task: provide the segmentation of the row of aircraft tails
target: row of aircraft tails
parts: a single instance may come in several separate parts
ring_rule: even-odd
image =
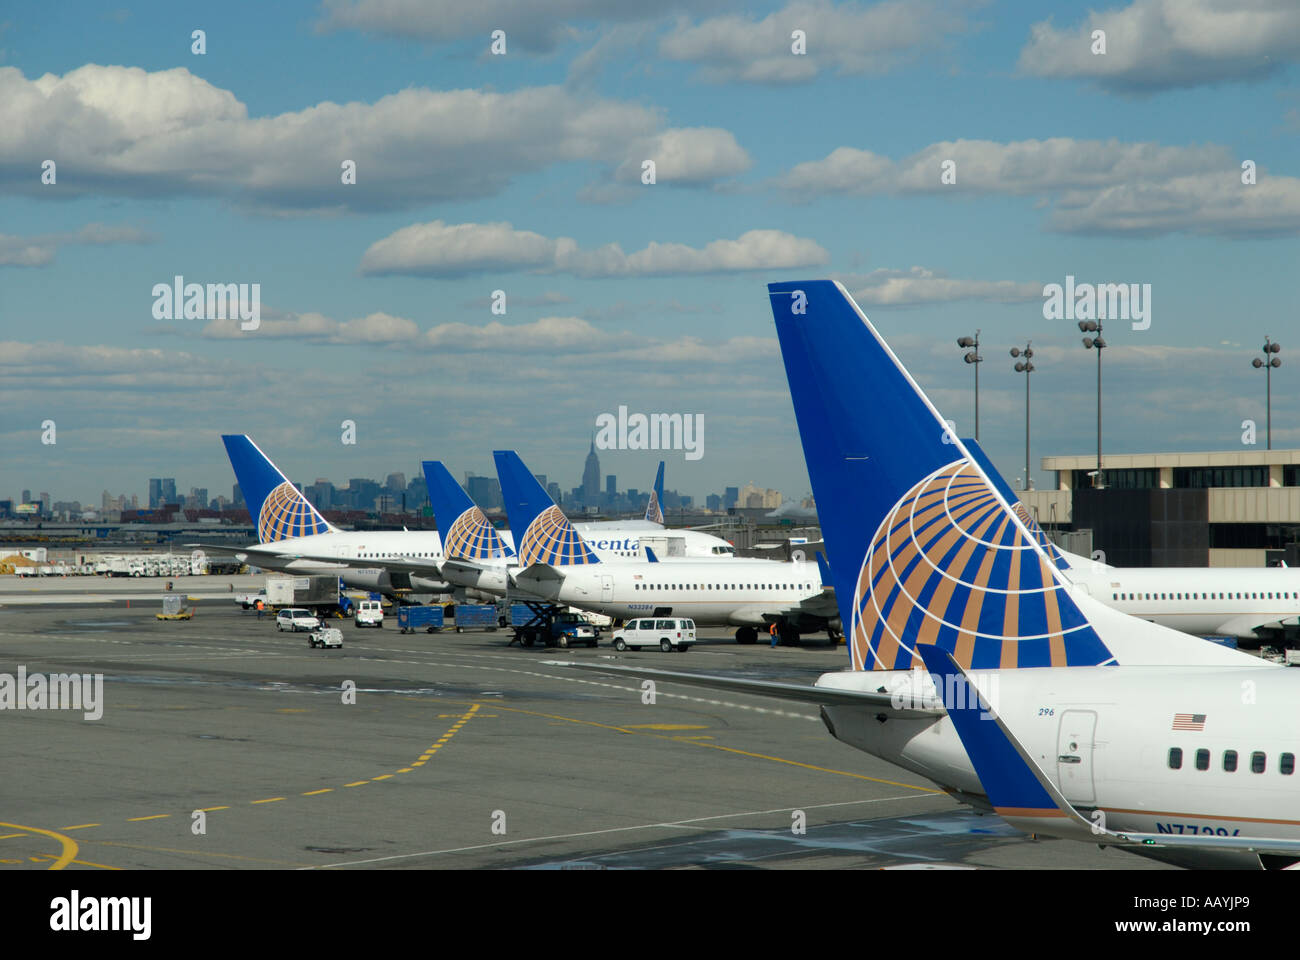
[[[737,558],[732,544],[705,531],[664,528],[662,511],[663,467],[662,461],[644,519],[572,524],[514,451],[493,452],[510,529],[497,530],[439,460],[422,463],[438,531],[349,532],[332,527],[247,435],[227,435],[222,438],[250,512],[255,517],[260,542],[237,551],[241,558],[263,568],[303,573],[337,573],[350,585],[380,591],[449,592],[472,598],[510,597],[585,609],[623,620],[639,616],[690,616],[698,626],[734,627],[737,641],[755,643],[759,629],[777,628],[783,642],[797,642],[804,634],[821,631],[836,637],[840,627],[836,603],[816,563]]]
[[[840,283],[819,280],[769,285],[769,296],[825,542],[825,564],[742,559],[698,531],[665,531],[650,517],[631,526],[570,523],[512,451],[495,453],[512,535],[491,526],[439,462],[423,465],[442,538],[422,532],[347,533],[333,529],[245,436],[224,437],[245,498],[256,512],[261,543],[244,551],[252,563],[291,569],[329,569],[492,595],[510,591],[626,618],[663,612],[691,616],[702,626],[736,625],[738,641],[753,640],[756,626],[775,624],[791,639],[812,630],[845,631],[849,668],[820,676],[815,686],[597,663],[565,663],[569,667],[817,704],[831,736],[929,779],[981,812],[995,812],[1024,831],[1097,843],[1187,866],[1293,868],[1300,864],[1300,673],[1202,638],[1209,634],[1252,638],[1293,625],[1300,612],[1300,570],[1120,569],[1068,554],[1053,547],[976,444],[958,438]],[[672,557],[656,553],[670,533],[687,541]]]

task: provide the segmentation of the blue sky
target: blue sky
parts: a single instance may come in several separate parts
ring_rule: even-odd
[[[101,490],[142,493],[150,475],[226,493],[233,480],[217,436],[247,431],[297,480],[416,472],[420,458],[443,458],[456,474],[490,471],[493,448],[516,447],[533,469],[575,486],[596,415],[617,410],[703,414],[706,454],[695,462],[669,451],[668,485],[696,496],[751,481],[802,497],[809,489],[764,292],[765,282],[829,274],[845,283],[944,413],[971,432],[971,378],[954,338],[982,329],[981,434],[990,455],[1014,483],[1023,457],[1023,386],[1006,351],[1032,337],[1035,347],[1033,456],[1091,451],[1095,368],[1071,322],[1043,319],[1042,286],[1065,280],[1152,285],[1151,329],[1107,324],[1105,447],[1112,452],[1237,448],[1244,418],[1263,420],[1263,379],[1248,363],[1266,333],[1285,344],[1274,388],[1274,445],[1300,446],[1289,364],[1300,215],[1299,9],[1260,0],[1228,18],[1209,0],[1167,6],[1145,0],[1045,19],[1038,3],[739,3],[679,0],[654,13],[615,0],[343,1],[322,4],[223,4],[202,12],[166,3],[12,8],[0,22],[0,253],[0,499],[26,488],[96,504]],[[192,281],[260,283],[263,326],[247,333],[204,320],[155,320],[151,288],[179,274]],[[625,485],[644,486],[658,454],[606,450],[601,463]],[[645,157],[660,165],[654,186],[637,181]],[[491,30],[506,31],[506,55],[488,54]],[[357,185],[339,183],[344,159],[357,160]],[[487,298],[506,290],[507,315],[492,316]],[[790,30],[805,30],[808,54],[794,57]],[[342,420],[357,422],[357,445],[340,443]],[[57,162],[57,184],[39,183],[45,159]],[[1091,53],[1093,29],[1107,31],[1107,53]],[[206,54],[191,53],[191,30],[206,31]],[[43,420],[56,421],[57,444],[41,444]],[[939,164],[954,161],[957,183],[940,184]],[[1240,183],[1244,160],[1256,163],[1257,183]]]

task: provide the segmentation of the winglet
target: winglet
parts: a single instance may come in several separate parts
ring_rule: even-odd
[[[1001,720],[967,673],[948,652],[934,645],[919,645],[918,652],[929,671],[955,729],[995,811],[1010,824],[1026,832],[1086,839],[1096,837],[1091,823],[1082,817],[1056,788]]]

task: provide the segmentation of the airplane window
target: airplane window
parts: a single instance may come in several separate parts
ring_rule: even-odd
[[[1266,764],[1266,754],[1260,751],[1256,751],[1251,753],[1251,771],[1258,774],[1265,772]]]
[[[1112,599],[1114,600],[1118,600],[1119,599],[1118,595],[1113,593],[1112,595]]]
[[[1210,751],[1207,749],[1198,749],[1195,758],[1196,769],[1203,771],[1208,770],[1210,761]]]
[[[1279,770],[1282,775],[1292,775],[1295,768],[1295,759],[1294,754],[1288,752],[1281,755],[1280,759]]]
[[[1176,770],[1181,768],[1182,764],[1182,752],[1181,748],[1174,747],[1169,749],[1168,764],[1170,768]]]
[[[1238,756],[1236,750],[1225,750],[1223,757],[1223,769],[1227,772],[1235,772],[1237,768],[1237,762]]]

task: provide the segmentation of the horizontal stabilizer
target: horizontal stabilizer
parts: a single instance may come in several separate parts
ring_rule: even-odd
[[[859,691],[836,688],[659,670],[655,669],[562,661],[544,661],[550,664],[581,670],[681,684],[741,694],[747,694],[818,705],[860,707],[898,717],[936,717],[944,714],[943,706],[923,704],[912,706],[909,700],[884,691]]]

